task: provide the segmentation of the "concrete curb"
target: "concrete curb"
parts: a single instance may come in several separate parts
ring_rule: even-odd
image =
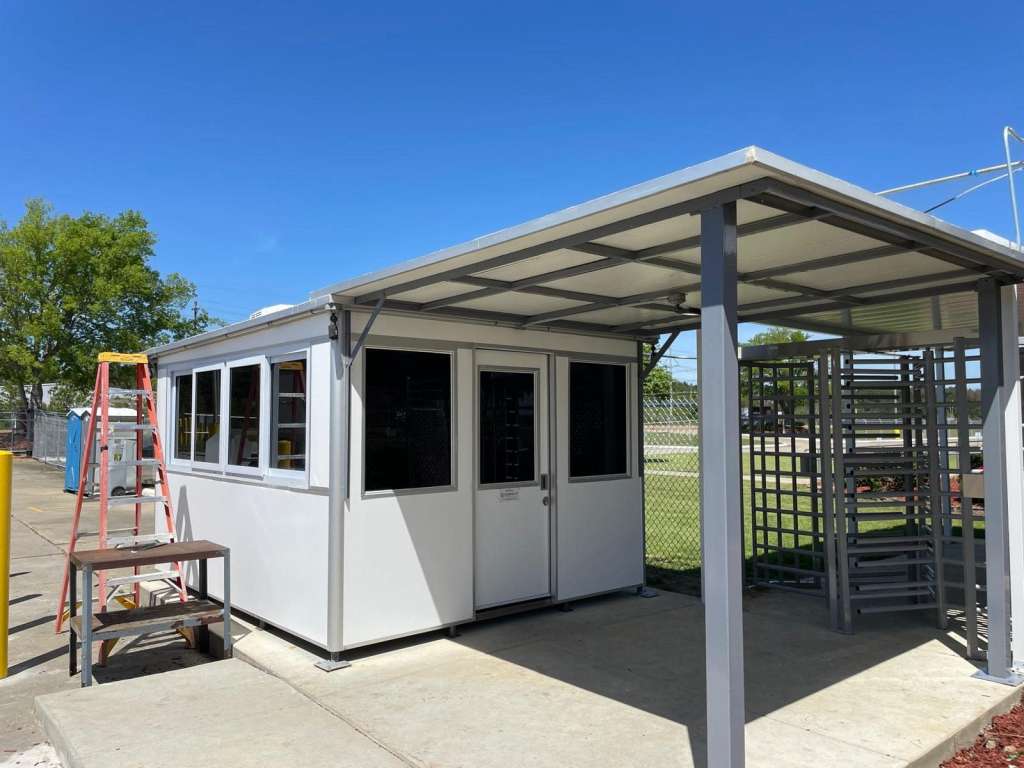
[[[34,699],[33,707],[36,719],[40,723],[47,740],[53,748],[60,760],[63,766],[74,766],[80,764],[80,756],[76,753],[55,723],[47,705],[46,696],[39,696]]]
[[[934,768],[953,756],[960,750],[973,744],[977,737],[989,724],[994,717],[1006,713],[1021,701],[1023,689],[1018,687],[1007,687],[1007,694],[972,722],[964,726],[953,735],[907,762],[907,768]]]

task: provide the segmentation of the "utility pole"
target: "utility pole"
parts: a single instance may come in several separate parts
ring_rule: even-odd
[[[193,307],[193,321],[197,323],[198,319],[199,309],[197,300],[194,300]]]

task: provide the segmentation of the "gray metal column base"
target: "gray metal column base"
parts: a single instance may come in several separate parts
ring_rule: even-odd
[[[351,666],[351,662],[341,658],[339,653],[332,652],[329,659],[324,659],[316,663],[315,666],[322,671],[329,672],[347,668]]]
[[[1010,673],[1007,677],[1002,677],[991,675],[984,670],[979,670],[971,676],[972,678],[997,683],[1011,687],[1015,687],[1024,683],[1024,676],[1016,673]]]
[[[650,598],[657,597],[659,593],[655,589],[648,587],[646,585],[637,587],[636,592],[637,596],[644,598]]]

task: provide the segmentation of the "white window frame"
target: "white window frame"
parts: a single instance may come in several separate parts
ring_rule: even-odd
[[[194,422],[195,387],[193,371],[189,368],[185,369],[170,370],[169,374],[171,381],[171,396],[169,406],[169,418],[168,422],[171,426],[171,448],[170,455],[165,458],[170,466],[181,468],[191,468],[192,463],[194,436],[194,428],[190,427],[188,434],[188,458],[181,458],[177,456],[177,422],[179,414],[178,409],[178,378],[188,378],[192,386],[189,406],[191,422]]]
[[[228,361],[225,365],[225,371],[222,375],[222,393],[226,392],[226,408],[221,415],[223,425],[224,441],[227,445],[224,461],[224,469],[227,474],[260,477],[265,476],[269,462],[269,429],[263,426],[268,423],[270,400],[267,384],[270,383],[270,365],[266,356],[258,355]],[[260,379],[259,398],[257,405],[259,421],[258,442],[259,461],[257,466],[253,467],[233,464],[230,455],[230,439],[231,419],[230,406],[231,378],[236,368],[255,366],[259,366]]]
[[[268,388],[268,408],[267,417],[265,464],[266,469],[265,476],[282,484],[307,486],[311,461],[310,415],[312,402],[311,393],[311,372],[310,355],[308,350],[300,351],[266,357]],[[275,438],[277,419],[277,399],[274,393],[276,384],[273,378],[273,365],[296,360],[305,361],[305,455],[304,468],[300,470],[278,468],[271,465],[272,452],[271,448],[275,443]]]
[[[567,379],[566,404],[567,427],[566,442],[567,453],[566,478],[569,483],[580,483],[627,479],[633,476],[632,469],[633,463],[632,458],[634,441],[633,430],[633,408],[631,404],[635,398],[635,391],[631,382],[631,364],[623,361],[595,359],[583,359],[570,357],[568,362]],[[623,369],[625,404],[625,471],[620,473],[578,476],[571,475],[572,447],[572,367],[574,363],[611,366],[617,366]]]
[[[193,413],[192,436],[192,458],[191,465],[193,469],[224,472],[225,467],[227,442],[225,434],[226,403],[225,372],[226,367],[224,363],[193,367]],[[200,461],[196,459],[195,447],[197,430],[195,407],[197,396],[198,375],[206,372],[217,371],[220,375],[220,401],[218,419],[218,462]]]
[[[377,344],[364,346],[361,372],[362,422],[360,426],[361,454],[361,495],[364,499],[458,491],[458,476],[457,371],[456,364],[457,350],[433,347],[426,341],[423,346],[392,346]],[[443,485],[393,489],[366,490],[366,479],[368,460],[366,436],[367,407],[366,403],[367,391],[366,381],[368,365],[366,352],[371,349],[400,352],[440,354],[449,356],[450,372],[450,472],[449,483]]]

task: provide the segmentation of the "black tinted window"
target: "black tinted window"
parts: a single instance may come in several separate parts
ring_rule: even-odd
[[[627,469],[626,400],[626,367],[619,365],[571,362],[570,367],[570,440],[570,477],[585,477],[605,475],[625,474]]]
[[[525,372],[481,371],[479,391],[479,441],[479,470],[481,484],[496,483],[528,482],[535,479],[534,374]]]
[[[366,369],[364,398],[365,416],[365,491],[396,490],[451,485],[451,358],[447,354],[374,349],[366,349]]]

